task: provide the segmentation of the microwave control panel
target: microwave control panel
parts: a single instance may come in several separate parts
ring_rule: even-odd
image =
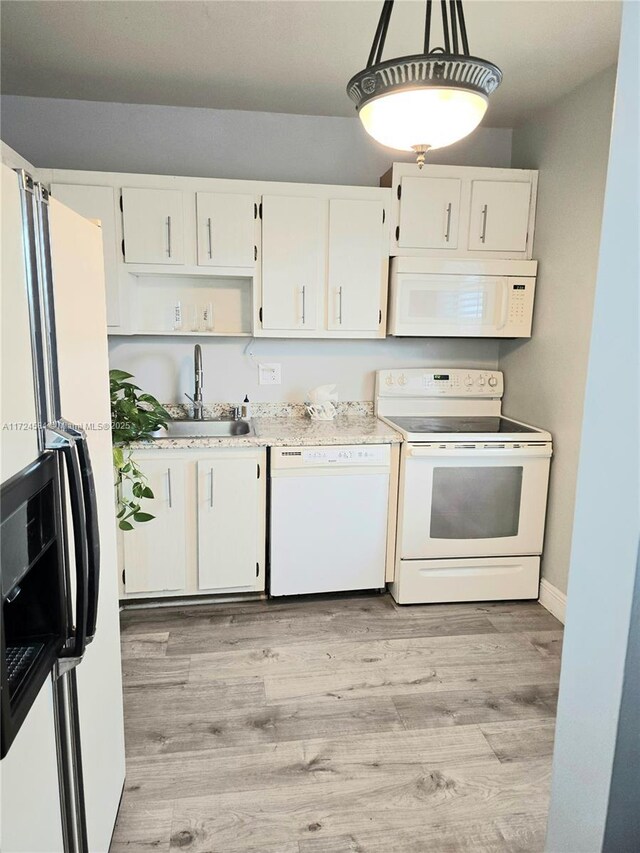
[[[535,284],[534,278],[521,278],[509,277],[508,282],[508,304],[506,320],[500,330],[501,337],[514,337],[531,336]]]
[[[376,397],[483,397],[494,398],[501,397],[504,389],[502,372],[498,371],[456,368],[452,369],[441,368],[437,369],[410,368],[403,370],[384,370],[377,373]]]

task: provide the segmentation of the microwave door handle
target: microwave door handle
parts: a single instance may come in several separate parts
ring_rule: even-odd
[[[89,561],[86,524],[85,504],[83,492],[81,464],[77,443],[78,430],[62,421],[58,421],[56,426],[48,427],[46,431],[46,448],[63,453],[69,482],[69,496],[72,520],[76,574],[75,625],[73,630],[72,645],[64,650],[60,657],[80,659],[84,653],[86,645],[86,630],[87,626]]]
[[[501,318],[497,330],[499,331],[503,330],[507,322],[508,317],[509,299],[509,284],[508,280],[504,280],[503,282],[501,304]]]
[[[86,643],[91,642],[96,631],[99,591],[100,565],[100,543],[96,492],[93,472],[86,434],[82,430],[76,441],[80,464],[84,500],[86,533],[88,556],[88,591],[86,637]]]

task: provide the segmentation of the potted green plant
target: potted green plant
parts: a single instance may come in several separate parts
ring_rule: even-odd
[[[141,392],[140,388],[129,381],[134,376],[126,371],[111,369],[110,374],[110,393],[113,451],[113,460],[116,478],[115,483],[118,524],[121,530],[128,531],[134,529],[134,523],[148,522],[153,519],[153,515],[141,510],[141,501],[155,498],[148,484],[147,479],[135,461],[130,446],[131,442],[151,440],[156,429],[167,425],[170,416],[153,395]]]

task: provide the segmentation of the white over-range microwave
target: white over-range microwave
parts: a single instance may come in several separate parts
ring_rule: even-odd
[[[527,338],[531,336],[537,261],[499,260],[456,260],[413,257],[397,257],[392,259],[391,267],[388,333],[395,336],[450,337]]]

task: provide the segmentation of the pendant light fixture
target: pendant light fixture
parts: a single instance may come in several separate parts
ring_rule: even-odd
[[[406,151],[415,151],[421,169],[428,150],[447,146],[465,137],[477,127],[486,112],[489,96],[501,83],[502,71],[489,61],[470,56],[462,0],[440,0],[444,47],[430,47],[432,12],[432,0],[426,0],[424,53],[382,61],[382,55],[395,0],[385,0],[366,67],[352,78],[347,85],[347,93],[354,103],[366,132],[384,146]]]

